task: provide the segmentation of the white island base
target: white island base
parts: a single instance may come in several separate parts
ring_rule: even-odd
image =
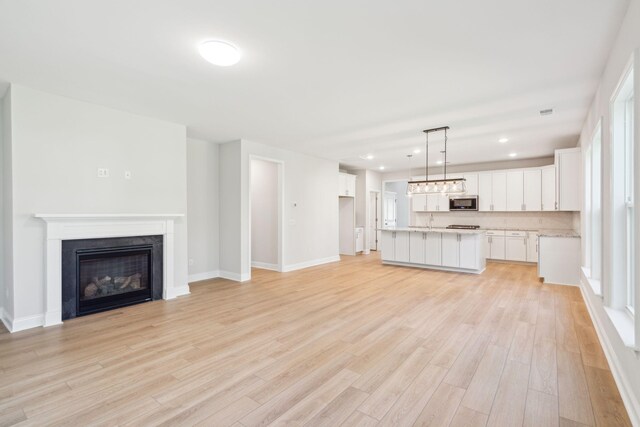
[[[479,230],[460,230],[417,228],[385,228],[380,230],[382,235],[381,246],[381,257],[384,264],[478,274],[482,273],[486,267],[486,261],[484,236],[486,232]]]

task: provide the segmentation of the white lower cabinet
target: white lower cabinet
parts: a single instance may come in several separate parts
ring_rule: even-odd
[[[410,262],[410,242],[409,238],[410,232],[406,231],[399,231],[395,233],[395,261],[400,262]]]
[[[424,264],[426,261],[425,257],[426,241],[426,233],[417,231],[412,231],[414,232],[410,232],[410,262],[413,263]]]
[[[425,263],[431,265],[442,265],[442,233],[435,232],[431,232],[426,234],[426,242],[425,251],[426,249]]]
[[[449,267],[459,267],[459,247],[458,234],[454,233],[443,233],[442,238],[442,266]]]
[[[387,231],[382,233],[380,245],[381,253],[381,257],[383,261],[395,261],[395,236],[396,232],[391,231]]]
[[[527,261],[527,239],[526,232],[516,231],[508,231],[507,234],[505,244],[505,259],[512,261]]]
[[[489,259],[504,260],[506,259],[505,252],[505,230],[489,230],[486,234],[486,257]]]
[[[416,230],[400,231],[383,230],[381,241],[382,260],[387,262],[404,263],[414,266],[423,266],[430,268],[446,267],[448,269],[460,269],[460,271],[481,273],[485,267],[485,250],[482,240],[482,233],[459,233]]]
[[[538,233],[534,232],[527,232],[527,262],[533,262],[538,263]]]
[[[459,267],[467,269],[479,269],[478,261],[479,257],[478,251],[483,243],[479,241],[479,236],[476,234],[459,234]]]

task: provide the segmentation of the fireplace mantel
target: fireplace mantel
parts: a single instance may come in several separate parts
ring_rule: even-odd
[[[60,214],[38,213],[33,216],[46,222],[46,248],[45,311],[44,326],[50,326],[62,323],[62,287],[61,252],[63,240],[156,235],[163,235],[164,256],[163,265],[163,299],[170,299],[189,293],[188,286],[178,288],[174,287],[174,220],[183,217],[185,214]]]

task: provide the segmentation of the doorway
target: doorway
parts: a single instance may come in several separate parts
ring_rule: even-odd
[[[282,242],[281,237],[282,233],[283,199],[283,164],[279,161],[255,157],[250,158],[250,235],[251,241],[250,245],[251,267],[278,271],[282,271]]]
[[[378,246],[381,236],[381,231],[379,230],[381,227],[381,202],[380,193],[377,191],[370,191],[369,210],[369,215],[369,249],[376,251],[378,250]]]
[[[385,191],[384,196],[384,227],[395,227],[397,223],[397,197],[395,192]]]

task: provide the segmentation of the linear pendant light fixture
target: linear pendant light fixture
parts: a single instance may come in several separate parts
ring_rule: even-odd
[[[426,136],[426,144],[425,153],[426,157],[425,166],[425,179],[418,181],[408,181],[407,195],[424,194],[462,194],[466,193],[466,180],[462,178],[447,179],[447,146],[449,126],[423,130]],[[443,179],[437,180],[429,180],[428,165],[429,133],[444,131],[444,170]]]

